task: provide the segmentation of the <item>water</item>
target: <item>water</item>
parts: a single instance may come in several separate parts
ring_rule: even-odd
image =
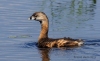
[[[0,0],[0,40],[0,61],[43,61],[84,61],[99,61],[100,55],[100,33],[100,20],[99,22],[100,16],[100,12],[99,14],[100,6],[100,2],[95,0],[61,0],[63,1],[57,0],[8,0],[10,1],[4,0]],[[85,43],[84,46],[76,48],[70,48],[68,49],[64,48],[60,49],[56,48],[50,49],[41,49],[37,48],[36,44],[40,30],[40,25],[39,23],[35,21],[30,21],[26,19],[31,16],[34,12],[38,12],[36,11],[42,11],[46,13],[49,18],[50,26],[49,33],[49,37],[55,38],[62,37],[69,37],[83,39]]]

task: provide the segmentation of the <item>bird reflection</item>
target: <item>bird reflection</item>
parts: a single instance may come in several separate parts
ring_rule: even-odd
[[[70,51],[74,49],[74,48],[78,48],[76,47],[69,48],[63,47],[61,48],[59,48],[55,49],[57,48],[52,49],[48,48],[40,48],[38,49],[40,54],[41,54],[42,61],[50,61],[50,56],[48,56],[52,53],[49,52],[58,50],[65,51],[70,50]]]
[[[49,54],[51,49],[47,48],[49,49],[45,48],[42,48],[44,49],[39,49],[41,55],[42,61],[50,61],[50,59]]]
[[[41,55],[42,61],[50,61],[50,55],[49,57],[50,52],[56,50],[56,49],[44,48],[39,48],[39,52]],[[69,48],[61,47],[63,48],[59,48],[58,50],[67,50]]]

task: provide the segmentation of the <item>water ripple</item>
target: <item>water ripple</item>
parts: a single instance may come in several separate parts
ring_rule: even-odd
[[[37,42],[27,42],[29,43],[25,43],[23,47],[26,48],[30,48],[37,47]]]
[[[94,46],[100,46],[100,40],[98,39],[96,40],[85,40],[85,41],[84,45],[88,45],[91,46],[89,45]]]

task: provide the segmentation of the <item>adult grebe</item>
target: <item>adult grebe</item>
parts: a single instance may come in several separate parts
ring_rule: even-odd
[[[48,18],[45,13],[41,12],[36,12],[28,19],[31,20],[35,20],[40,22],[41,26],[41,30],[38,40],[38,47],[48,47],[49,48],[56,47],[60,48],[58,47],[70,47],[81,46],[83,43],[84,42],[80,39],[74,39],[67,37],[69,38],[64,37],[64,38],[53,39],[48,37],[48,34],[49,22]]]

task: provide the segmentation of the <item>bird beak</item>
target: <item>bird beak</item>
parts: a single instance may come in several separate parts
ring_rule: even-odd
[[[32,16],[28,18],[28,20],[32,20],[36,19]]]

